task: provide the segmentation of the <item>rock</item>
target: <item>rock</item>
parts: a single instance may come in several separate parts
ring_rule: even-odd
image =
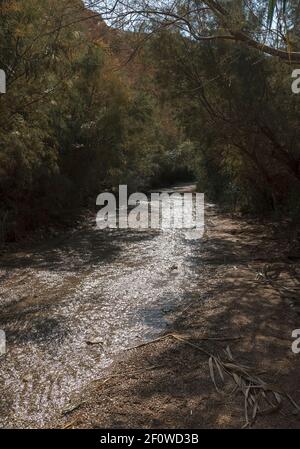
[[[34,379],[33,378],[32,374],[28,374],[24,376],[23,379],[24,382],[30,382]]]
[[[95,338],[96,339],[91,338],[93,339],[86,340],[86,344],[89,345],[99,345],[103,346],[103,341],[100,340]]]

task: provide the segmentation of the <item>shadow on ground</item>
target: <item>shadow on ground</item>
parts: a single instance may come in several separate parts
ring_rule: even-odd
[[[176,333],[198,348],[170,336],[128,351],[107,376],[94,383],[82,393],[82,403],[77,410],[66,416],[59,418],[55,424],[62,427],[99,428],[229,428],[242,427],[245,423],[244,397],[238,393],[230,394],[233,384],[225,378],[225,393],[217,391],[212,381],[208,363],[208,353],[226,358],[224,351],[229,344],[235,363],[249,366],[266,382],[278,385],[300,404],[300,357],[291,351],[291,331],[299,326],[300,319],[289,301],[289,294],[293,293],[294,300],[299,302],[299,264],[288,259],[290,249],[285,240],[276,238],[267,226],[247,223],[224,216],[215,217],[213,211],[208,219],[216,225],[210,227],[201,245],[192,243],[190,262],[199,268],[199,294],[192,297],[190,303],[174,314],[171,310],[172,324],[167,332]],[[288,400],[284,400],[281,408],[272,413],[259,414],[252,427],[299,428],[299,416]],[[216,376],[221,387],[221,378]]]

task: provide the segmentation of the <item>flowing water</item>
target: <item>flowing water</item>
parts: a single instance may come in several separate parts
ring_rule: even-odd
[[[170,312],[189,300],[193,291],[200,288],[190,255],[202,244],[200,240],[186,240],[185,231],[180,229],[156,230],[98,230],[93,219],[89,224],[69,234],[66,238],[36,245],[28,250],[7,255],[0,259],[0,328],[6,331],[7,353],[0,358],[0,385],[1,391],[0,426],[7,428],[42,427],[64,408],[71,398],[92,380],[100,377],[103,372],[124,349],[156,337],[165,329],[170,319]],[[189,191],[193,186],[185,186],[184,190]]]

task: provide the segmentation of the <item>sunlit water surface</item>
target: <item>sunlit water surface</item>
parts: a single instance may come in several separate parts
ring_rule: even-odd
[[[0,328],[7,332],[7,355],[0,357],[0,382],[1,390],[0,427],[41,427],[58,415],[77,393],[91,381],[102,376],[103,371],[125,349],[158,336],[166,327],[171,319],[172,311],[188,301],[199,286],[195,269],[189,256],[201,246],[201,240],[186,240],[184,230],[97,230],[95,224],[93,219],[89,225],[72,233],[64,240],[37,245],[32,249],[6,256],[0,260]],[[184,186],[187,191],[192,187]]]

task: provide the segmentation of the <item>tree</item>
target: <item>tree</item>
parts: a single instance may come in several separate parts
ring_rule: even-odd
[[[190,40],[178,33],[164,32],[152,42],[154,57],[161,68],[160,75],[160,82],[168,86],[169,95],[177,110],[187,138],[191,141],[190,152],[185,154],[192,168],[196,171],[200,189],[205,192],[214,200],[244,208],[244,210],[283,211],[293,214],[300,207],[296,205],[300,187],[300,161],[299,130],[296,124],[300,113],[298,97],[290,92],[290,74],[289,67],[276,59],[265,57],[257,59],[256,50],[234,45],[224,41],[216,43],[208,42],[204,44]]]
[[[176,27],[185,35],[189,35],[193,40],[202,41],[229,40],[243,43],[244,45],[291,63],[300,64],[299,40],[292,43],[290,36],[292,30],[297,28],[299,21],[299,2],[295,0],[269,0],[269,2],[253,0],[246,1],[242,0],[171,0],[167,1],[163,0],[156,1],[148,0],[117,0],[113,3],[109,0],[105,2],[92,2],[94,8],[98,8],[102,16],[114,26],[143,31],[150,33],[168,27],[172,28]]]

